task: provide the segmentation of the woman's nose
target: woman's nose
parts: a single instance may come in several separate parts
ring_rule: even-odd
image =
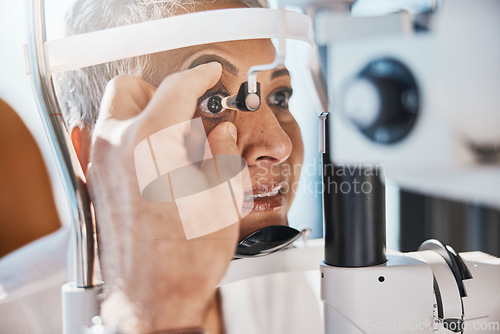
[[[292,144],[290,139],[267,104],[263,103],[257,111],[253,112],[241,112],[238,123],[238,145],[242,151],[242,155],[249,166],[260,165],[265,164],[270,166],[284,162],[290,156],[292,149]]]

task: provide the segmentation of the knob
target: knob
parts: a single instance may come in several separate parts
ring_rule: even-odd
[[[357,128],[363,134],[371,140],[378,143],[387,144],[395,143],[403,139],[409,134],[415,123],[419,109],[419,91],[414,77],[410,71],[403,63],[391,58],[381,58],[372,61],[361,70],[357,76],[347,82],[341,97],[343,102],[341,106],[342,112]]]

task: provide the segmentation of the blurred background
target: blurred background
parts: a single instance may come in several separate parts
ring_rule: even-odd
[[[467,202],[415,192],[406,188],[401,189],[394,183],[389,181],[386,186],[387,216],[387,242],[388,248],[404,251],[413,251],[426,239],[435,238],[453,247],[458,251],[480,250],[500,257],[500,213],[498,208],[471,201]],[[69,225],[69,214],[63,187],[34,99],[29,78],[26,74],[23,46],[26,40],[25,7],[24,1],[0,1],[0,8],[0,74],[0,98],[7,102],[20,116],[32,134],[39,146],[48,170],[60,219],[63,225]],[[321,182],[319,167],[321,159],[318,149],[318,123],[317,116],[321,111],[308,76],[303,74],[308,62],[309,47],[300,42],[289,42],[287,46],[287,65],[291,71],[294,94],[291,104],[291,110],[300,124],[306,149],[303,173],[295,202],[290,213],[291,225],[299,228],[310,227],[313,232],[312,237],[319,238],[323,235],[322,229],[321,196],[318,186]],[[413,7],[424,6],[430,1],[359,1],[359,5],[354,12],[360,15],[379,12],[384,13],[405,6]],[[46,13],[49,38],[72,1],[48,0]]]

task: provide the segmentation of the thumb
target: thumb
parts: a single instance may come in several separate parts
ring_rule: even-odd
[[[198,100],[206,91],[214,86],[220,78],[222,73],[222,66],[216,62],[203,64],[183,72],[176,73],[169,76],[161,83],[151,101],[145,111],[145,115],[149,115],[155,119],[165,127],[192,119],[195,114]]]

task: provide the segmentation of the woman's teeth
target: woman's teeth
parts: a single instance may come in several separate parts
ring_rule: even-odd
[[[246,201],[247,200],[258,198],[271,197],[276,195],[279,194],[283,186],[281,185],[277,185],[277,186],[272,189],[273,190],[266,192],[262,192],[253,194],[247,194],[245,197]]]
[[[277,188],[272,191],[265,193],[261,193],[253,195],[252,196],[256,198],[264,197],[268,197],[273,196],[278,194],[281,188],[280,186],[279,188]]]

